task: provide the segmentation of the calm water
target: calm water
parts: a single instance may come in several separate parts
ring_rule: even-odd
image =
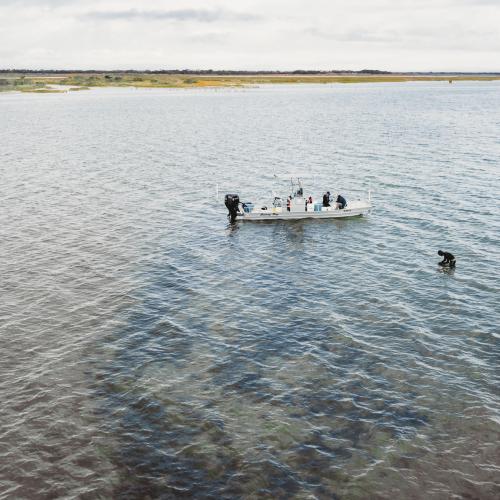
[[[243,90],[147,90],[107,89],[60,95],[0,94],[0,333],[0,498],[110,497],[121,498],[228,497],[309,498],[498,498],[500,494],[500,355],[498,274],[500,227],[500,83],[411,83],[366,85],[277,86]],[[214,198],[214,183],[251,201],[266,197],[273,186],[273,172],[304,170],[314,174],[305,192],[341,191],[348,198],[372,186],[376,209],[371,217],[346,221],[319,221],[228,226],[225,207]],[[457,255],[456,272],[444,273],[437,265],[440,247]]]

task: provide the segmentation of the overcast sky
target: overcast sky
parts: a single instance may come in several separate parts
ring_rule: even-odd
[[[500,0],[142,0],[0,0],[0,68],[91,69],[196,69],[292,70],[297,69],[379,69],[395,71],[500,71]]]

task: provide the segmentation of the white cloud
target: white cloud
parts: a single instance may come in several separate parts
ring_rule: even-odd
[[[254,14],[248,13],[242,13],[219,9],[187,9],[165,10],[146,10],[131,9],[127,10],[102,10],[90,11],[80,16],[83,20],[106,21],[114,21],[118,20],[133,21],[163,21],[167,20],[172,21],[187,22],[192,21],[206,23],[211,23],[219,21],[254,21],[260,18]]]
[[[254,69],[350,69],[373,68],[397,71],[499,71],[500,33],[497,26],[500,15],[500,0],[346,0],[184,0],[158,0],[151,2],[130,0],[0,0],[0,67],[120,69],[125,68],[149,69],[172,68]]]

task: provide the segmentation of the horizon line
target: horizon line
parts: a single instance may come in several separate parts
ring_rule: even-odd
[[[179,69],[82,69],[63,69],[59,68],[55,69],[41,68],[34,69],[30,68],[0,68],[0,73],[149,73],[156,74],[160,73],[169,74],[223,74],[242,75],[246,74],[250,75],[271,74],[342,74],[340,73],[395,75],[500,75],[500,71],[392,71],[373,69],[351,70],[347,69],[337,70],[333,69],[329,70],[308,70],[304,69],[284,70],[245,70],[223,69],[193,69],[189,68]]]

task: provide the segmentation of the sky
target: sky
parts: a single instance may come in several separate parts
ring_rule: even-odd
[[[0,68],[51,69],[167,69],[296,70],[350,70],[373,69],[393,71],[439,71],[500,72],[500,0],[52,0],[0,0]]]

